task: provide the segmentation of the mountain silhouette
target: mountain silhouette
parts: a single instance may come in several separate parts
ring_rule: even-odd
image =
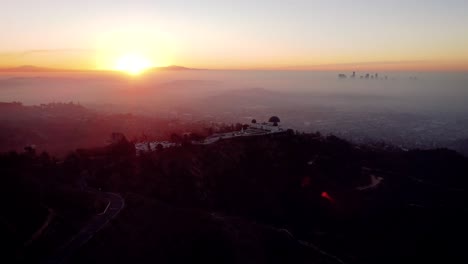
[[[195,70],[199,70],[199,69],[184,67],[183,66],[171,65],[172,66],[161,67],[157,67],[153,68],[154,70],[165,71],[182,71]]]

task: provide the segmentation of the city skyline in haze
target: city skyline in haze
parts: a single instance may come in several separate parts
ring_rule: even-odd
[[[468,2],[455,0],[445,1],[338,1],[255,1],[189,1],[60,1],[46,0],[40,2],[19,0],[1,4],[3,12],[0,28],[0,67],[15,67],[23,65],[32,65],[52,68],[114,70],[123,62],[128,66],[155,67],[178,65],[195,68],[218,69],[305,69],[328,70],[354,69],[359,70],[468,70],[468,37],[466,33],[468,22]]]

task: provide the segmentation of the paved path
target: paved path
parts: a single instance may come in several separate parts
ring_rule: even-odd
[[[60,248],[54,256],[44,263],[55,264],[62,263],[69,257],[79,248],[87,242],[100,230],[112,219],[121,211],[125,204],[124,199],[120,195],[112,193],[99,193],[100,197],[109,201],[108,205],[103,213],[96,215],[89,221],[87,225],[82,228],[79,233],[74,236],[70,241]]]
[[[380,185],[383,180],[383,178],[382,177],[378,177],[372,174],[370,175],[371,183],[369,184],[364,186],[360,186],[356,188],[357,190],[362,191],[375,188]]]

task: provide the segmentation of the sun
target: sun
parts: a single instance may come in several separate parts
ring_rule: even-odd
[[[153,63],[147,58],[140,54],[133,53],[129,53],[122,56],[117,59],[115,65],[115,70],[122,71],[132,75],[138,75],[142,73],[148,69],[154,67]]]

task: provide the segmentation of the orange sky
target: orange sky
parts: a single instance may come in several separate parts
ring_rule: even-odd
[[[225,1],[138,1],[77,1],[65,0],[61,1],[45,0],[38,3],[25,0],[16,0],[0,4],[2,11],[2,22],[0,26],[0,67],[13,67],[23,65],[31,65],[54,68],[102,70],[115,70],[123,58],[136,54],[150,66],[182,65],[186,67],[212,69],[289,69],[332,70],[386,70],[431,71],[435,70],[458,71],[468,71],[468,1],[451,0],[443,1],[428,0],[423,3],[415,0],[374,1],[368,0],[342,1],[335,0],[319,1],[293,0],[290,4],[283,1]]]

